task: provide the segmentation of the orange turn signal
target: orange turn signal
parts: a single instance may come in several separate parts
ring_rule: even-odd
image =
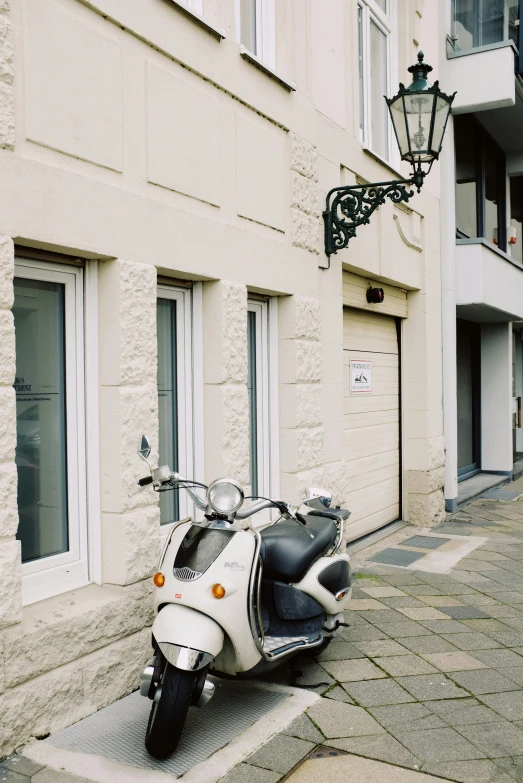
[[[154,584],[158,587],[163,587],[165,583],[165,577],[163,573],[159,572],[158,572],[154,575],[153,580]]]
[[[213,595],[216,599],[220,599],[224,597],[226,592],[225,588],[220,584],[219,585],[218,583],[213,585],[212,589],[212,593]]]

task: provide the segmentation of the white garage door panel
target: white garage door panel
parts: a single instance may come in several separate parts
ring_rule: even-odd
[[[397,518],[397,504],[394,504],[389,507],[383,509],[373,514],[369,514],[364,517],[351,516],[348,523],[345,528],[345,537],[347,541],[353,540],[365,535],[371,530],[377,530],[387,524],[392,519]]]
[[[377,410],[373,412],[366,412],[365,417],[355,414],[345,414],[344,419],[345,432],[350,431],[360,428],[364,428],[379,427],[383,428],[387,425],[393,423],[397,425],[398,421],[398,411],[397,407],[392,407],[387,410]]]
[[[381,481],[376,482],[376,472],[369,472],[349,477],[351,492],[351,502],[357,503],[358,501],[356,494],[358,490],[366,489],[370,487],[373,495],[377,495],[375,491],[379,488],[379,492],[385,493],[384,485],[388,482],[392,482],[391,486],[395,487],[399,473],[397,464],[396,465],[384,466],[380,473]],[[368,508],[371,501],[367,495],[365,502]],[[354,506],[351,504],[351,511],[354,511]],[[376,502],[380,503],[382,499],[378,499]]]
[[[397,449],[392,451],[382,452],[378,445],[375,455],[352,460],[347,460],[346,464],[346,468],[348,476],[357,476],[364,473],[370,473],[374,472],[377,476],[377,481],[379,481],[381,470],[387,466],[398,466]]]
[[[355,438],[353,433],[346,431],[344,441],[344,445],[345,453],[350,453],[354,460],[364,457],[372,457],[380,448],[382,452],[395,451],[397,448],[399,435],[398,428],[390,424],[385,426],[393,428],[391,434],[381,438],[374,433],[373,436],[368,435],[367,438],[361,439]]]
[[[346,532],[349,540],[370,532],[398,518],[400,512],[399,501],[400,468],[399,461],[399,362],[396,323],[394,318],[363,311],[344,308],[344,449],[349,491],[346,503],[352,513]],[[372,393],[350,394],[350,359],[358,359],[372,362]]]
[[[344,414],[347,416],[353,416],[356,414],[377,412],[384,411],[393,411],[397,419],[398,407],[397,393],[394,395],[351,395],[350,398],[345,397],[344,404]],[[372,354],[366,354],[365,358],[372,356]],[[347,381],[345,388],[349,385]],[[373,389],[375,385],[373,381]]]

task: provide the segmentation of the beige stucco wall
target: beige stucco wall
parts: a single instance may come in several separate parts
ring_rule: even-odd
[[[293,93],[239,57],[233,0],[205,0],[204,14],[227,34],[220,42],[164,0],[127,3],[111,0],[0,0],[0,329],[3,370],[0,379],[0,582],[0,757],[30,737],[54,731],[133,689],[150,648],[150,579],[159,548],[159,511],[152,492],[129,497],[141,469],[134,450],[140,433],[148,432],[157,450],[156,339],[155,312],[156,274],[203,281],[204,421],[204,477],[208,481],[229,471],[245,484],[249,482],[246,314],[248,292],[278,296],[278,359],[280,495],[295,502],[306,485],[326,485],[342,503],[350,489],[343,459],[342,271],[407,291],[407,315],[403,323],[403,518],[428,526],[442,515],[442,463],[438,184],[427,187],[404,210],[385,204],[325,272],[321,212],[326,191],[339,182],[391,180],[397,174],[362,148],[358,135],[358,101],[356,3],[331,0],[327,15],[324,0],[292,0],[278,5],[277,70],[298,87]],[[101,582],[21,609],[20,547],[16,539],[14,352],[12,306],[13,243],[98,260],[99,342]],[[402,79],[420,43],[421,2],[399,2],[399,72]]]

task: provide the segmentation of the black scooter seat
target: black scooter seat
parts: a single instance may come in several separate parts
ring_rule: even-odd
[[[288,583],[292,583],[300,581],[312,564],[328,550],[335,541],[338,528],[333,520],[321,517],[305,515],[307,527],[315,538],[311,538],[301,524],[293,520],[287,520],[271,526],[260,531],[262,541],[261,554],[264,565],[264,576],[270,578]]]

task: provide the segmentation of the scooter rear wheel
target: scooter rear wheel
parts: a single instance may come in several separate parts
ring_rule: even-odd
[[[146,748],[151,755],[158,759],[166,759],[176,750],[183,730],[197,677],[197,672],[188,672],[177,669],[170,664],[166,662],[161,679],[161,695],[157,702],[153,701],[146,733],[145,744]]]

